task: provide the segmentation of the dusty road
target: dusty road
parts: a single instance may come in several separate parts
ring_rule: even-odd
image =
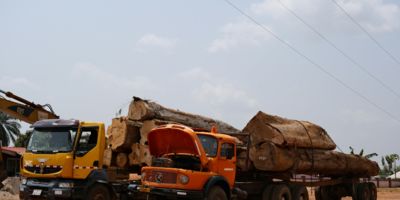
[[[378,200],[400,200],[400,188],[379,188],[378,191]],[[3,200],[19,200],[18,195],[13,195],[7,192],[1,191],[0,192],[0,199]],[[310,195],[310,200],[315,200],[313,191],[311,191],[309,195]],[[343,200],[351,200],[351,198],[347,197],[348,198],[343,198]]]

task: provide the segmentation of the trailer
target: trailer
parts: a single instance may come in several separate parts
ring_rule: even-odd
[[[325,176],[316,172],[307,178],[292,171],[242,170],[237,167],[239,147],[237,138],[224,134],[217,133],[216,130],[209,132],[195,131],[188,127],[175,124],[169,124],[153,129],[148,135],[148,140],[150,152],[154,158],[152,166],[142,168],[142,184],[139,190],[150,198],[195,199],[211,199],[216,200],[237,199],[290,200],[309,199],[309,195],[306,187],[317,187],[315,194],[316,200],[334,200],[349,196],[356,200],[368,200],[377,198],[376,186],[369,182],[364,182],[359,178],[369,176],[364,174]],[[244,160],[250,160],[248,153]]]

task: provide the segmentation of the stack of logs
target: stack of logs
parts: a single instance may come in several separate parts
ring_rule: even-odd
[[[105,151],[103,165],[110,167],[118,167],[122,168],[136,166],[150,166],[152,161],[147,142],[147,134],[154,128],[160,125],[171,123],[182,124],[196,129],[200,129],[206,131],[210,131],[213,126],[217,126],[219,131],[223,133],[232,134],[240,132],[239,130],[224,122],[206,117],[198,115],[187,113],[164,107],[154,102],[134,97],[134,98],[129,107],[128,116],[124,117],[114,118],[111,125],[107,129],[108,140],[107,145],[108,147]]]

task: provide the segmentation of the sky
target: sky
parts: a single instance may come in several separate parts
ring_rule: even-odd
[[[294,119],[311,121],[325,128],[341,150],[348,153],[350,145],[357,151],[364,149],[366,153],[377,152],[380,156],[392,153],[400,153],[399,145],[400,135],[400,61],[400,2],[393,0],[336,0],[337,4],[347,12],[348,16],[332,1],[320,0],[228,0],[243,12],[241,13],[224,0],[186,1],[182,0],[120,1],[52,1],[48,0],[24,1],[0,0],[0,89],[11,92],[40,104],[50,103],[57,114],[64,118],[72,118],[89,121],[98,121],[109,124],[120,108],[124,115],[133,96],[153,100],[165,106],[220,119],[240,129],[259,111]]]

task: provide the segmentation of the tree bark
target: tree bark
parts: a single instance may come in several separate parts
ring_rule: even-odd
[[[129,161],[129,165],[131,166],[135,165],[139,165],[141,164],[140,155],[140,144],[136,143],[134,143],[133,145],[132,143],[131,150],[132,150],[130,154],[128,155]]]
[[[143,125],[142,126],[140,129],[140,144],[144,145],[148,145],[147,140],[147,136],[150,131],[154,128],[159,127],[157,126],[168,124],[173,122],[159,120],[157,119],[153,119],[151,120],[147,120],[143,121]]]
[[[206,131],[210,131],[213,126],[215,125],[219,132],[229,134],[239,133],[241,131],[224,122],[206,117],[192,114],[164,107],[154,102],[146,100],[143,100],[135,96],[134,99],[131,103],[129,109],[128,117],[132,120],[144,121],[145,120],[158,119],[182,124],[197,129],[202,129]]]
[[[276,116],[269,115],[260,111],[251,119],[243,130],[244,133],[250,134],[251,144],[255,145],[260,144],[264,142],[271,142],[278,145],[283,146],[295,147],[302,148],[308,148],[332,150],[336,148],[336,145],[324,129],[319,126],[309,122],[305,121],[292,120]]]
[[[103,165],[109,167],[112,165],[112,157],[113,157],[112,155],[113,153],[111,148],[107,148],[104,150],[103,159]]]

